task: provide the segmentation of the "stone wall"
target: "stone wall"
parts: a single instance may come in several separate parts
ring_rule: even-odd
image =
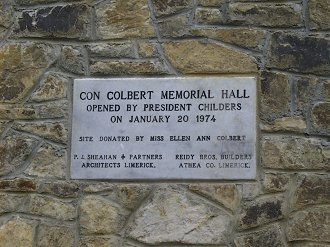
[[[313,247],[330,246],[330,6],[328,0],[275,1],[239,0],[0,0],[0,247],[89,247],[128,246],[132,247],[161,246],[218,246]],[[71,180],[68,161],[69,119],[73,79],[86,77],[173,76],[197,75],[256,75],[259,79],[259,152],[258,175],[256,180],[218,181],[214,183],[188,182],[123,183],[107,181]]]

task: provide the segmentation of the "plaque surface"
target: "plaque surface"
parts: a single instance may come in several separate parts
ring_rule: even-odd
[[[193,77],[189,78],[133,78],[101,79],[77,79],[74,83],[72,121],[71,158],[71,177],[79,179],[188,179],[254,179],[256,174],[256,81],[254,77]]]

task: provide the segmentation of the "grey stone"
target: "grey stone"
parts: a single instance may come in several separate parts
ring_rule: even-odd
[[[172,37],[176,38],[179,37],[183,37],[189,35],[190,24],[189,23],[189,16],[188,14],[184,14],[182,15],[178,15],[171,18],[159,21],[158,24],[161,36],[164,37],[168,38]]]
[[[283,192],[287,190],[289,186],[290,179],[290,175],[284,173],[268,172],[264,174],[263,182],[263,186],[266,192],[272,193],[277,192]]]
[[[48,217],[60,220],[70,221],[76,219],[77,215],[76,209],[72,202],[68,201],[62,201],[58,199],[56,199],[52,197],[34,194],[35,195],[30,195],[30,199],[28,204],[27,207],[26,212],[35,215]]]
[[[264,137],[261,143],[261,150],[262,164],[264,168],[281,169],[315,169],[313,170],[322,169],[329,169],[330,164],[329,160],[330,158],[328,153],[329,153],[330,146],[323,146],[321,139],[311,138],[292,137],[282,136],[276,137]]]
[[[63,69],[67,71],[71,72],[75,74],[82,75],[86,74],[86,68],[85,64],[87,64],[87,58],[83,49],[83,48],[76,46],[63,46],[62,49],[60,59],[60,64]]]
[[[237,247],[254,247],[258,246],[277,247],[285,247],[287,246],[283,239],[283,234],[281,229],[279,225],[274,225],[274,226],[263,228],[260,230],[240,235],[235,238],[235,243]]]
[[[21,37],[31,37],[64,38],[85,40],[89,38],[90,32],[90,25],[91,13],[90,8],[86,5],[72,4],[70,5],[45,7],[23,10],[16,20],[15,30],[14,31],[16,36]]]
[[[223,14],[220,9],[212,8],[197,8],[195,12],[195,16],[197,24],[204,25],[212,25],[221,24],[225,23],[225,19]]]
[[[67,154],[65,149],[52,145],[44,143],[38,150],[32,159],[29,167],[26,172],[29,176],[36,176],[42,178],[60,178],[60,179],[65,177],[66,162],[67,158],[66,156]]]
[[[321,132],[325,133],[329,133],[330,129],[330,109],[330,102],[319,102],[313,106],[312,112],[312,116],[313,124],[314,128],[315,128]]]
[[[66,143],[68,139],[67,133],[67,129],[65,125],[62,121],[54,121],[54,122],[32,123],[27,122],[25,123],[18,123],[13,126],[14,129],[24,131],[28,133],[34,134],[52,141],[61,143],[66,144]]]
[[[157,45],[155,43],[151,43],[142,41],[140,42],[138,42],[138,53],[140,57],[144,58],[148,58],[157,57],[159,55],[158,52]]]
[[[266,223],[273,222],[283,218],[285,216],[286,210],[284,203],[284,198],[281,196],[273,196],[270,198],[263,198],[259,199],[249,202],[245,202],[242,206],[242,212],[239,217],[239,228],[243,229],[247,229],[255,227],[262,225]]]
[[[134,52],[134,47],[133,43],[129,42],[121,42],[123,43],[117,42],[108,42],[106,43],[94,44],[88,45],[87,49],[92,57],[116,58],[134,58],[135,56]]]
[[[199,6],[208,7],[219,7],[226,3],[226,0],[198,0],[197,2]]]
[[[128,225],[126,231],[127,236],[144,243],[153,245],[165,243],[196,244],[226,244],[228,235],[231,227],[231,217],[224,212],[198,198],[178,189],[161,189],[155,191],[153,197],[143,204],[136,212],[133,219]]]
[[[124,213],[111,202],[99,196],[87,196],[82,199],[80,206],[80,216],[79,220],[80,226],[80,230],[82,234],[106,234],[119,233],[124,225],[126,216]]]
[[[194,7],[193,6],[193,0],[152,0],[153,3],[155,8],[156,16],[160,16],[169,15],[177,12],[180,11]]]
[[[303,26],[302,10],[302,6],[300,4],[290,3],[229,3],[229,16],[230,22],[235,24],[268,27],[299,27]]]
[[[330,175],[307,175],[303,174],[298,176],[296,183],[297,184],[293,195],[293,209],[299,209],[305,207],[309,205],[321,204],[325,204],[330,203]]]
[[[28,157],[34,148],[37,144],[37,140],[30,137],[26,137],[22,135],[18,136],[13,134],[12,136],[8,136],[2,140],[0,140],[0,175],[6,175],[20,168],[26,161]]]
[[[307,73],[326,76],[330,74],[330,62],[329,58],[330,54],[330,49],[327,48],[330,46],[330,41],[329,39],[310,36],[298,36],[297,34],[291,33],[276,32],[272,36],[270,41],[269,58],[267,63],[267,67],[296,72],[303,73],[303,74]]]
[[[309,18],[310,18],[311,23],[310,25],[312,30],[329,30],[330,28],[330,18],[329,14],[330,8],[329,2],[326,0],[310,0],[308,3]]]
[[[0,193],[0,215],[4,214],[5,213],[11,213],[17,211],[23,204],[26,198],[26,195],[18,194],[12,194],[4,193]]]
[[[39,227],[38,239],[37,241],[38,247],[73,247],[74,245],[75,235],[75,231],[72,227],[68,227],[63,225],[53,225],[41,224]]]
[[[330,242],[330,205],[325,205],[323,206],[313,207],[303,211],[300,211],[289,217],[286,231],[287,239],[290,241],[307,240],[311,241],[324,242]]]

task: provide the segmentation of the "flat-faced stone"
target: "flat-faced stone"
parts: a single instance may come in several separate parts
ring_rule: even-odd
[[[326,154],[329,152],[330,147],[322,145],[322,141],[318,139],[314,138],[290,137],[285,136],[269,137],[265,136],[261,142],[261,152],[262,164],[264,168],[281,169],[329,169],[330,162],[329,161],[330,157]]]
[[[162,16],[172,14],[182,10],[187,9],[193,7],[194,0],[152,0],[155,10],[156,16]]]
[[[253,182],[255,183],[245,183],[241,185],[242,197],[243,200],[248,201],[254,200],[257,197],[261,194],[261,187],[259,183]]]
[[[33,123],[18,123],[13,126],[14,129],[24,131],[28,133],[34,134],[52,141],[61,143],[65,144],[66,143],[68,138],[67,133],[67,129],[64,123],[56,121],[56,122]]]
[[[330,15],[329,17],[330,7],[329,2],[326,0],[310,0],[308,3],[309,18],[311,23],[310,24],[311,29],[316,30],[329,30],[330,28]]]
[[[316,129],[321,131],[322,132],[329,133],[330,127],[330,102],[320,102],[313,106],[312,113],[313,125]]]
[[[71,202],[65,201],[65,202],[58,199],[56,199],[52,197],[39,195],[30,195],[30,199],[27,207],[26,212],[35,215],[48,217],[60,220],[65,220],[69,221],[75,219],[76,217],[76,209],[73,203]]]
[[[37,118],[37,114],[36,109],[35,109],[32,107],[26,107],[11,105],[0,105],[0,117],[1,119],[14,120],[29,120]]]
[[[26,196],[27,195],[21,194],[16,194],[0,193],[0,215],[1,215],[5,213],[9,213],[17,211],[23,204],[25,200]]]
[[[58,2],[58,0],[19,0],[16,2],[20,5],[25,5],[29,6],[30,5],[47,4]],[[80,0],[66,0],[66,2],[73,2],[78,1]],[[91,2],[93,0],[86,0],[87,2]]]
[[[223,5],[223,4],[227,2],[224,0],[198,0],[197,2],[199,6],[210,7],[219,7]]]
[[[69,227],[61,225],[51,225],[41,224],[38,229],[39,230],[38,235],[38,239],[37,241],[38,247],[72,247],[74,246],[75,234],[75,230],[71,227]]]
[[[164,42],[163,47],[166,55],[173,66],[180,72],[185,74],[208,73],[251,73],[257,71],[257,66],[254,60],[246,54],[223,46],[219,44],[208,43],[204,43],[194,40],[184,40],[186,41],[168,42]]]
[[[114,191],[116,194],[115,193],[114,199],[126,208],[132,210],[134,209],[141,204],[144,199],[150,194],[151,190],[151,186],[147,185],[139,184],[130,184],[120,185],[120,183]]]
[[[2,0],[0,3],[0,40],[4,37],[10,26],[12,22],[13,10],[13,1],[11,0]]]
[[[155,245],[164,243],[187,244],[223,244],[227,243],[227,235],[230,231],[231,223],[231,218],[224,212],[200,199],[180,190],[174,189],[167,189],[161,188],[155,191],[153,197],[144,203],[136,212],[133,219],[128,225],[126,231],[127,236],[144,243]]]
[[[10,220],[4,224],[0,227],[0,246],[3,247],[33,247],[34,226],[30,223],[18,217]]]
[[[195,16],[197,24],[202,25],[212,25],[221,24],[225,23],[225,19],[224,15],[219,8],[199,8],[201,7],[197,8],[195,12]]]
[[[50,72],[45,75],[41,82],[41,84],[33,93],[30,98],[30,101],[40,102],[44,101],[51,100],[66,98],[67,94],[67,89],[69,82],[68,78],[65,77],[58,73],[52,72]]]
[[[74,4],[70,5],[45,7],[24,10],[19,14],[17,18],[14,32],[17,37],[32,37],[55,38],[60,38],[79,39],[84,40],[89,38],[90,30],[91,13],[90,9],[87,5]]]
[[[32,160],[28,169],[26,173],[31,176],[36,176],[42,178],[65,178],[66,161],[67,159],[66,155],[66,151],[62,148],[53,145],[47,144],[43,144],[37,151]]]
[[[150,12],[147,0],[129,0],[125,1],[115,0],[108,4],[103,5],[101,4],[96,7],[96,24],[98,36],[102,39],[110,39],[133,38],[148,38],[155,37],[155,33],[154,28],[152,24]]]
[[[256,231],[245,234],[240,235],[235,238],[235,243],[237,247],[254,247],[258,246],[277,247],[285,247],[287,246],[284,240],[282,235],[283,235],[282,231],[279,225],[276,225],[269,227]]]
[[[313,101],[319,100],[318,95],[318,93],[321,82],[315,78],[303,77],[299,77],[296,81],[296,104],[297,110],[301,111],[302,112],[306,112],[307,108],[308,110]]]
[[[93,57],[116,58],[134,58],[135,56],[134,52],[135,54],[134,46],[132,42],[109,42],[105,43],[87,45],[89,46],[87,48],[92,58]]]
[[[290,93],[290,84],[288,76],[284,74],[280,73],[266,72],[262,72],[261,77],[261,119],[266,120],[271,120],[278,117],[276,116],[285,114],[289,112],[289,102],[291,94]]]
[[[12,179],[0,180],[0,191],[19,192],[32,192],[36,191],[37,187],[38,186],[36,181],[31,179],[25,178],[14,178],[16,179]]]
[[[290,241],[305,240],[321,242],[330,242],[330,208],[329,204],[324,206],[313,207],[306,210],[297,212],[289,218],[286,231],[287,239]]]
[[[325,204],[330,203],[330,176],[326,175],[306,175],[302,174],[304,175],[299,175],[296,181],[297,185],[294,192],[293,199],[293,205],[294,209],[302,208],[308,205],[319,204]]]
[[[22,166],[34,148],[37,144],[37,140],[33,138],[22,136],[9,136],[0,141],[0,175],[4,175],[8,174]]]
[[[8,43],[0,47],[0,71],[5,72],[0,74],[0,102],[15,103],[21,101],[34,86],[38,79],[50,64],[55,61],[55,57],[54,52],[51,46],[43,44],[36,44],[27,42],[23,44],[17,43]]]
[[[0,120],[0,137],[2,135],[5,130],[6,130],[8,125],[10,122],[11,121],[4,120]]]
[[[219,203],[228,208],[231,210],[235,210],[237,207],[239,203],[240,199],[239,192],[235,184],[192,184],[188,186],[188,188],[193,191],[207,197],[214,201]]]
[[[165,19],[158,22],[159,31],[161,36],[163,37],[167,37],[168,38],[173,37],[177,38],[178,37],[183,37],[189,35],[190,31],[189,16],[189,14],[185,14],[181,15],[177,15],[168,19]]]
[[[319,75],[330,75],[330,62],[329,58],[330,54],[330,49],[327,48],[330,46],[330,39],[310,36],[302,36],[292,33],[275,32],[270,39],[270,50],[269,48],[267,67],[268,67],[295,72],[303,73],[304,74],[309,73]]]
[[[263,186],[265,190],[266,191],[271,193],[280,192],[286,191],[289,186],[290,179],[290,175],[284,173],[268,172],[264,174],[263,181]]]
[[[113,247],[111,246],[118,247],[138,247],[139,245],[140,244],[135,244],[116,236],[82,236],[80,239],[79,243],[79,247]]]
[[[296,116],[294,117],[288,117],[276,118],[272,123],[266,124],[261,123],[260,125],[260,129],[267,132],[278,132],[282,131],[286,132],[288,131],[290,132],[305,133],[307,128],[307,124],[305,119],[302,117]]]
[[[216,40],[222,41],[231,44],[236,45],[243,48],[258,51],[260,51],[265,40],[266,32],[261,30],[256,30],[248,28],[223,29],[218,28],[193,28],[192,33],[198,36],[201,36]]]
[[[138,53],[140,57],[144,58],[148,58],[157,57],[158,53],[157,45],[155,43],[151,43],[143,41],[142,41],[138,43]]]
[[[65,70],[71,72],[75,74],[82,75],[86,74],[86,70],[85,65],[87,62],[87,58],[84,51],[82,47],[74,46],[69,46],[67,45],[62,47],[61,53],[60,60],[59,62],[61,67]]]
[[[102,60],[103,61],[91,61],[90,67],[90,71],[92,75],[155,75],[168,74],[164,64],[158,60],[141,61],[137,60],[125,61],[120,60],[116,61],[114,60],[110,60],[106,61]]]
[[[40,185],[38,191],[38,193],[45,193],[57,196],[58,197],[68,198],[72,198],[77,197],[80,191],[80,189],[79,185],[73,182],[61,181],[58,181],[54,182],[45,182]]]
[[[302,7],[300,4],[286,3],[229,3],[229,17],[230,21],[236,24],[250,25],[268,27],[301,27],[303,24],[302,11]]]
[[[270,198],[264,198],[258,199],[254,201],[244,203],[242,206],[242,212],[239,217],[239,228],[243,229],[247,229],[255,227],[262,225],[266,223],[273,222],[283,218],[285,214],[284,198],[281,196],[273,196]]]
[[[99,196],[88,196],[83,198],[80,206],[80,216],[79,220],[80,226],[80,230],[82,234],[107,234],[116,233],[120,232],[125,222],[125,214],[122,213],[120,209],[115,206],[109,201]]]

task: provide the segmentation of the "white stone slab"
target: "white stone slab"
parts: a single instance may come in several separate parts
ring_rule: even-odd
[[[130,78],[108,79],[77,79],[74,83],[72,123],[71,158],[71,177],[77,179],[124,179],[128,180],[145,179],[151,180],[166,179],[253,179],[256,175],[256,81],[254,77],[191,77],[187,78]]]

